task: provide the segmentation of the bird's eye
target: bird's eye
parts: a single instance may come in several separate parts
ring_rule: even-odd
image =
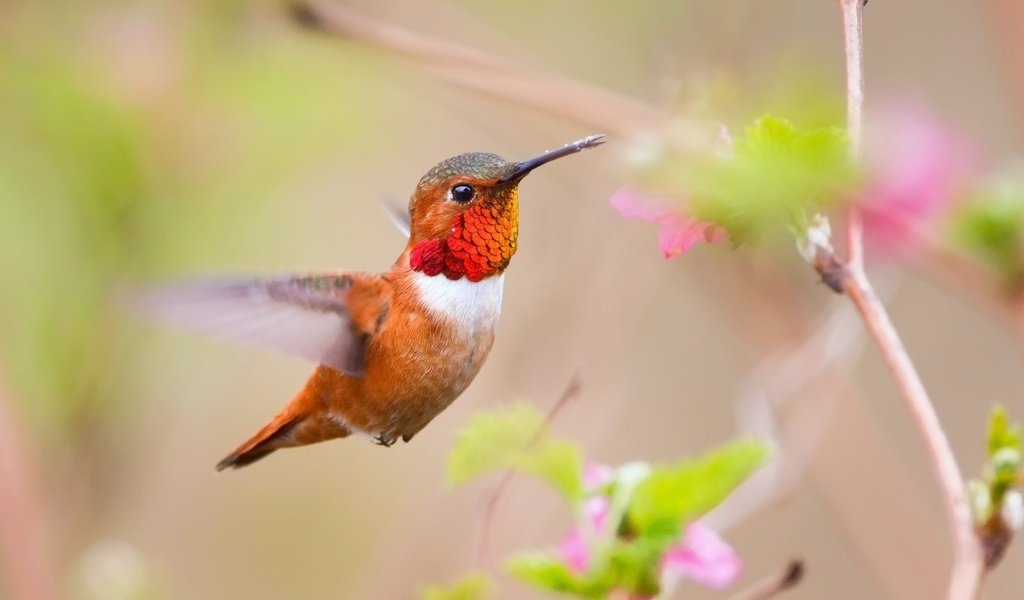
[[[475,194],[474,188],[465,184],[459,184],[452,187],[449,192],[450,199],[460,203],[467,203],[472,200]]]

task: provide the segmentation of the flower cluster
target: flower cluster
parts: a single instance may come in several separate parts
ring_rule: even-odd
[[[559,546],[558,553],[566,565],[576,574],[585,574],[594,565],[594,554],[611,539],[621,534],[624,511],[612,509],[614,504],[628,504],[628,498],[623,498],[623,489],[628,494],[643,477],[651,472],[650,466],[642,463],[629,464],[617,469],[598,463],[589,463],[584,471],[584,481],[588,496],[580,509],[579,521]],[[742,570],[742,562],[733,549],[713,530],[699,521],[691,521],[679,534],[677,540],[664,549],[659,564],[662,579],[687,579],[713,589],[721,589],[728,586],[738,578]]]
[[[679,159],[666,156],[649,156],[639,170],[641,183],[621,188],[610,199],[611,206],[624,217],[658,224],[659,246],[666,258],[674,258],[701,242],[717,242],[730,237],[736,244],[775,230],[804,231],[817,212],[839,206],[858,206],[863,210],[866,232],[876,243],[870,245],[889,255],[909,256],[921,242],[937,236],[967,193],[974,170],[968,146],[923,110],[892,107],[869,121],[863,159],[857,164],[849,159],[848,143],[841,130],[829,128],[801,131],[782,119],[764,117],[747,130],[728,153],[717,147],[710,149],[707,156]],[[678,171],[671,179],[660,174],[673,169]]]

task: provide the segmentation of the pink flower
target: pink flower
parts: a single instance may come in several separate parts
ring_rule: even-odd
[[[576,573],[584,573],[590,566],[590,549],[587,538],[593,538],[602,532],[611,507],[609,499],[603,495],[590,498],[583,505],[583,523],[576,526],[559,546],[558,551],[564,562]]]
[[[659,246],[666,259],[671,259],[687,251],[701,241],[712,243],[725,240],[725,231],[718,226],[688,215],[680,208],[674,207],[671,199],[649,192],[629,187],[624,187],[615,192],[610,199],[610,203],[623,217],[655,223],[659,225]]]
[[[900,252],[909,250],[930,225],[946,214],[956,200],[956,194],[972,169],[966,144],[941,126],[935,118],[920,109],[899,108],[886,110],[869,123],[865,148],[865,164],[868,181],[856,200],[864,210],[865,231],[885,250]]]
[[[590,551],[580,527],[575,527],[567,536],[558,547],[558,554],[566,565],[574,572],[578,574],[583,574],[588,569],[590,562]]]
[[[595,492],[611,483],[615,477],[615,469],[611,466],[596,462],[591,462],[585,465],[583,473],[583,478],[584,488],[589,492]]]
[[[733,583],[739,576],[742,570],[742,562],[731,547],[712,529],[697,521],[689,524],[680,542],[666,550],[662,557],[661,569],[663,573],[676,574],[712,589],[721,589]],[[611,506],[608,497],[602,496],[589,498],[583,507],[583,522],[572,530],[558,547],[558,553],[566,565],[577,574],[585,573],[590,568],[592,539],[612,533],[605,530]]]
[[[715,531],[698,521],[689,524],[681,543],[669,549],[662,557],[662,571],[675,572],[704,586],[714,589],[721,589],[733,583],[739,576],[742,570],[742,563],[734,551]]]

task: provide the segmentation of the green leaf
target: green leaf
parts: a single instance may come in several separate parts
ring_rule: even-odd
[[[659,467],[645,480],[638,485],[627,510],[625,526],[628,534],[674,541],[686,523],[698,517],[718,504],[759,466],[767,456],[767,451],[763,444],[751,441],[740,441],[696,459],[671,467]]]
[[[573,503],[579,501],[583,494],[582,476],[583,458],[579,447],[566,441],[552,439],[547,433],[544,416],[527,404],[520,404],[504,410],[474,417],[462,431],[448,461],[448,479],[456,485],[483,474],[498,470],[515,469],[538,477],[551,485]]]
[[[585,598],[605,598],[612,590],[621,589],[641,596],[652,597],[660,593],[660,567],[663,548],[661,544],[643,539],[632,541],[616,539],[594,549],[592,564],[586,573],[580,574],[573,572],[559,557],[549,553],[533,552],[518,555],[508,561],[507,568],[515,576],[525,582],[552,592],[570,594]]]
[[[784,231],[806,220],[806,215],[818,212],[843,200],[856,182],[857,170],[849,157],[849,142],[845,131],[836,127],[798,129],[784,119],[763,115],[734,144],[732,155],[670,156],[647,172],[646,187],[685,199],[688,213],[726,228],[733,242],[753,240],[773,231]]]
[[[988,446],[988,452],[990,459],[1000,450],[1004,448],[1010,448],[1020,452],[1022,448],[1020,427],[1010,423],[1004,406],[998,405],[993,408],[989,423]]]
[[[581,474],[583,470],[583,457],[580,448],[574,444],[559,440],[544,440],[532,449],[522,453],[515,464],[517,468],[540,478],[555,488],[566,498],[573,500],[581,498],[583,494]]]
[[[433,585],[426,587],[421,594],[422,600],[480,600],[491,596],[494,588],[493,582],[485,573],[473,573],[463,577],[448,587]]]
[[[991,506],[996,509],[1002,506],[1004,497],[1009,490],[1016,486],[1021,466],[1022,443],[1020,426],[1010,423],[1005,407],[997,405],[992,412],[989,423],[988,446],[988,462],[985,479]]]
[[[612,588],[609,582],[578,575],[556,556],[549,553],[539,552],[529,552],[512,557],[507,563],[506,568],[512,575],[527,583],[553,592],[571,594],[585,598],[605,598]]]
[[[599,573],[599,577],[614,589],[624,589],[634,594],[646,597],[654,597],[661,592],[660,579],[661,559],[665,544],[655,540],[639,538],[633,541],[615,540],[599,557],[599,566],[595,571]]]
[[[991,182],[980,187],[952,218],[951,231],[954,244],[976,256],[1003,279],[1008,286],[1019,286],[1024,275],[1024,168],[998,174]]]

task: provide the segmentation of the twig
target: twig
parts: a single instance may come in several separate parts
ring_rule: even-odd
[[[732,596],[729,600],[768,600],[798,585],[802,580],[805,574],[805,568],[802,560],[797,559],[790,562],[781,574],[767,577],[739,593]]]
[[[863,273],[851,271],[844,280],[844,289],[862,317],[871,335],[876,341],[890,370],[893,374],[902,395],[906,401],[916,424],[925,439],[930,459],[938,477],[946,505],[946,516],[954,537],[955,557],[948,596],[952,600],[969,600],[975,597],[977,584],[981,571],[981,553],[972,522],[971,512],[960,471],[947,438],[923,384],[886,311]]]
[[[484,566],[488,562],[488,558],[492,526],[499,502],[510,484],[515,474],[515,470],[509,469],[503,475],[501,479],[485,502],[483,514],[481,518],[481,527],[478,548],[478,566]],[[536,433],[526,447],[536,444],[559,413],[569,401],[578,395],[581,390],[580,378],[578,373],[573,375],[566,387],[546,415],[543,425]]]
[[[982,565],[981,551],[974,529],[963,479],[949,443],[926,390],[883,305],[876,295],[864,271],[863,258],[863,234],[860,216],[853,210],[848,221],[848,262],[832,261],[839,272],[829,274],[840,278],[843,290],[854,304],[879,347],[918,428],[925,439],[931,461],[939,480],[946,506],[946,514],[954,539],[954,563],[948,593],[949,600],[970,600],[976,596]],[[860,153],[863,128],[862,118],[864,97],[863,87],[862,10],[861,0],[840,0],[843,15],[847,68],[848,125],[852,149],[856,157]]]
[[[847,81],[847,128],[850,141],[851,154],[856,158],[861,153],[863,129],[864,80],[863,73],[863,40],[862,13],[863,5],[860,0],[840,0],[843,18]],[[863,269],[863,226],[861,214],[857,207],[851,207],[847,217],[847,261],[850,266],[857,269]]]
[[[292,16],[304,26],[363,44],[418,63],[436,76],[462,87],[524,106],[567,120],[619,134],[635,135],[660,126],[670,118],[669,114],[655,107],[603,89],[565,78],[531,71],[512,61],[444,40],[440,40],[381,21],[333,2],[309,1],[292,5]]]
[[[15,424],[13,404],[4,385],[0,381],[0,551],[4,558],[15,599],[30,600],[47,600],[57,598],[56,575],[49,551],[44,519],[40,511],[39,495],[34,480],[27,450],[19,439],[18,428]]]

